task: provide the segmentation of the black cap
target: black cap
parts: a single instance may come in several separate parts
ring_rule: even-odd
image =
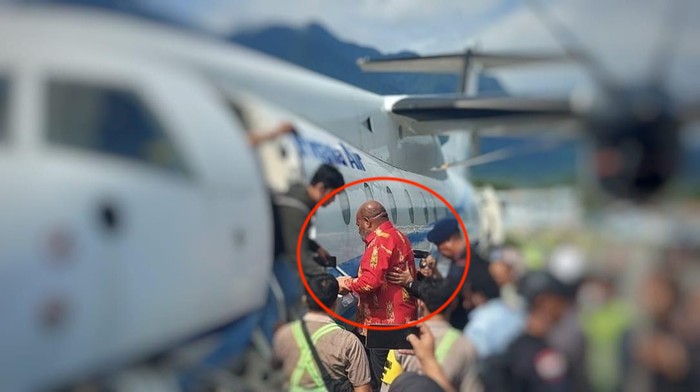
[[[445,218],[440,220],[435,223],[433,228],[428,232],[427,237],[428,241],[438,245],[444,242],[450,238],[454,234],[460,232],[459,224],[457,220],[453,218]]]

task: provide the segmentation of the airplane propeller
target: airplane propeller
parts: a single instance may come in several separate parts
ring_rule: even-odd
[[[680,139],[682,127],[700,119],[700,102],[682,105],[669,94],[667,86],[668,70],[678,49],[677,45],[683,24],[678,22],[688,4],[688,0],[679,0],[671,5],[660,37],[653,51],[657,56],[651,65],[648,81],[641,85],[624,85],[619,83],[575,35],[537,0],[530,0],[527,4],[562,46],[565,55],[506,53],[499,54],[485,53],[470,49],[466,53],[373,60],[363,59],[357,62],[363,70],[373,72],[432,72],[464,74],[488,69],[539,63],[570,62],[581,65],[601,91],[592,99],[581,101],[575,96],[555,98],[505,96],[493,97],[458,95],[426,96],[408,96],[392,101],[391,111],[413,134],[422,135],[465,129],[482,133],[497,128],[500,133],[519,134],[526,127],[552,127],[563,122],[575,122],[579,131],[591,139],[594,146],[593,158],[595,175],[602,189],[615,197],[640,201],[648,200],[659,193],[678,171],[681,149]],[[470,166],[506,159],[514,155],[513,151],[497,151],[433,169],[440,170],[456,166]]]
[[[605,68],[563,23],[557,20],[539,0],[530,0],[526,3],[559,43],[568,55],[577,59],[605,95],[597,105],[587,109],[582,117],[584,127],[590,130],[595,146],[594,157],[595,173],[602,188],[613,196],[637,200],[645,200],[654,195],[667,184],[676,172],[680,162],[680,130],[684,124],[680,119],[675,103],[665,89],[665,83],[681,30],[681,23],[676,23],[687,3],[683,0],[673,2],[669,8],[660,38],[654,51],[657,56],[651,66],[649,84],[641,87],[620,86]]]
[[[463,160],[446,163],[436,167],[431,168],[431,171],[441,171],[456,167],[473,167],[489,163],[510,159],[514,157],[550,150],[561,146],[562,142],[558,141],[556,142],[551,142],[537,143],[524,147],[506,147],[476,156],[468,158]]]

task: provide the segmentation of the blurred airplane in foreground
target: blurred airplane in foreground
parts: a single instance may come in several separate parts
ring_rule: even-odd
[[[573,49],[564,56],[529,54],[489,54],[471,50],[462,54],[368,62],[363,66],[369,71],[395,70],[462,73],[463,93],[446,96],[378,96],[248,50],[175,29],[125,17],[76,8],[17,8],[4,9],[0,16],[0,173],[3,182],[0,281],[0,310],[5,316],[0,326],[0,389],[17,390],[52,388],[119,373],[141,362],[155,363],[186,350],[175,374],[181,381],[192,363],[200,364],[194,373],[218,380],[217,368],[244,354],[252,342],[264,351],[260,336],[270,306],[280,299],[271,296],[273,233],[270,191],[283,192],[291,182],[302,181],[322,162],[338,166],[348,182],[376,176],[391,176],[421,182],[446,198],[464,218],[470,238],[483,244],[502,242],[499,201],[492,193],[477,194],[459,168],[493,158],[471,156],[475,133],[573,122],[596,142],[596,174],[604,188],[619,197],[645,199],[659,191],[675,171],[681,126],[698,119],[699,107],[675,103],[663,89],[663,73],[659,71],[648,86],[618,87],[592,59]],[[335,203],[317,213],[317,237],[342,262],[352,264],[363,251],[352,218],[356,207],[369,198],[380,200],[389,210],[391,220],[409,235],[417,247],[426,247],[425,235],[432,222],[450,213],[426,192],[401,183],[368,182],[340,194]],[[566,98],[473,97],[475,75],[483,69],[555,61],[582,62],[600,84],[602,95],[586,103]],[[261,147],[258,156],[248,143],[248,133],[283,122],[292,122],[297,133]],[[435,135],[467,129],[467,133],[450,137],[443,146]],[[445,150],[464,153],[447,161]]]
[[[447,199],[463,217],[472,240],[499,241],[499,201],[491,194],[481,198],[459,172],[430,170],[446,163],[437,136],[416,134],[417,123],[391,111],[392,105],[406,97],[381,97],[238,47],[148,22],[80,8],[6,8],[0,14],[0,176],[3,186],[0,279],[0,309],[4,315],[0,328],[0,390],[27,390],[69,386],[119,373],[137,363],[160,361],[186,351],[176,374],[182,384],[240,358],[252,342],[271,329],[267,313],[277,305],[272,274],[273,226],[269,189],[284,191],[291,181],[303,181],[321,162],[339,167],[347,182],[382,175],[421,182]],[[408,234],[416,247],[426,247],[425,235],[433,221],[449,215],[448,209],[423,190],[398,182],[368,182],[339,194],[337,202],[317,214],[317,238],[343,262],[356,262],[363,249],[352,216],[358,206],[367,199],[379,199],[389,210],[391,220]],[[249,144],[248,132],[282,122],[292,122],[297,133],[261,148],[259,158]],[[479,215],[483,205],[490,213]]]

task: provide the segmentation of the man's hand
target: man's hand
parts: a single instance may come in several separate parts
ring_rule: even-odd
[[[315,261],[321,265],[327,267],[335,267],[335,259],[325,248],[321,247],[320,247],[316,250],[316,254]]]
[[[290,122],[282,122],[272,129],[260,130],[253,130],[248,133],[249,142],[252,146],[256,146],[268,141],[275,139],[286,134],[290,134],[295,133],[294,125]]]
[[[325,248],[321,247],[319,247],[316,251],[316,252],[320,257],[324,259],[328,259],[331,255],[330,254]]]
[[[296,132],[295,131],[294,125],[290,122],[281,122],[276,128],[274,132],[278,135],[282,135],[292,133]]]
[[[413,334],[408,335],[406,339],[408,340],[413,348],[412,353],[420,361],[430,360],[435,358],[435,350],[434,337],[429,328],[424,324],[418,325],[420,337]]]
[[[414,281],[409,269],[403,270],[398,267],[394,267],[393,269],[387,272],[387,280],[390,284],[394,284],[399,285],[404,287],[408,286],[409,283]]]
[[[432,379],[437,383],[447,392],[455,392],[456,390],[447,377],[438,363],[435,356],[435,346],[434,337],[429,328],[424,324],[418,325],[420,337],[413,334],[408,335],[407,338],[414,350],[399,350],[400,353],[407,354],[414,354],[419,361],[424,374]]]
[[[343,276],[345,277],[338,277],[337,279],[339,286],[339,293],[341,294],[345,294],[351,291],[350,286],[352,279],[351,277],[347,277]]]

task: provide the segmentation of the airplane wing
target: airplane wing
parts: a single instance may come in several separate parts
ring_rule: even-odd
[[[514,53],[485,53],[471,50],[460,53],[443,54],[430,56],[419,56],[376,59],[362,58],[357,61],[358,66],[365,72],[402,72],[425,73],[444,73],[457,74],[463,72],[470,64],[477,64],[483,69],[488,69],[538,64],[543,63],[561,63],[574,61],[573,57],[562,54],[554,54],[546,53],[536,54]]]
[[[443,95],[435,96],[411,96],[399,98],[388,103],[390,112],[397,117],[398,121],[406,124],[413,133],[419,135],[436,134],[452,130],[464,129],[485,131],[491,128],[497,131],[514,128],[525,129],[575,121],[577,116],[573,107],[568,99],[546,98],[512,97],[483,97],[473,98],[462,95],[447,96]]]
[[[569,122],[576,117],[569,98],[503,97],[473,97],[463,94],[450,95],[387,97],[386,108],[414,134],[420,135],[441,133],[452,130],[482,130],[497,128],[498,132],[513,128],[521,130]],[[465,52],[427,56],[375,59],[365,58],[358,60],[358,66],[365,72],[406,72],[462,74],[462,92],[467,92],[468,73],[488,69],[546,63],[574,62],[572,57],[564,54],[486,53],[470,49]]]

